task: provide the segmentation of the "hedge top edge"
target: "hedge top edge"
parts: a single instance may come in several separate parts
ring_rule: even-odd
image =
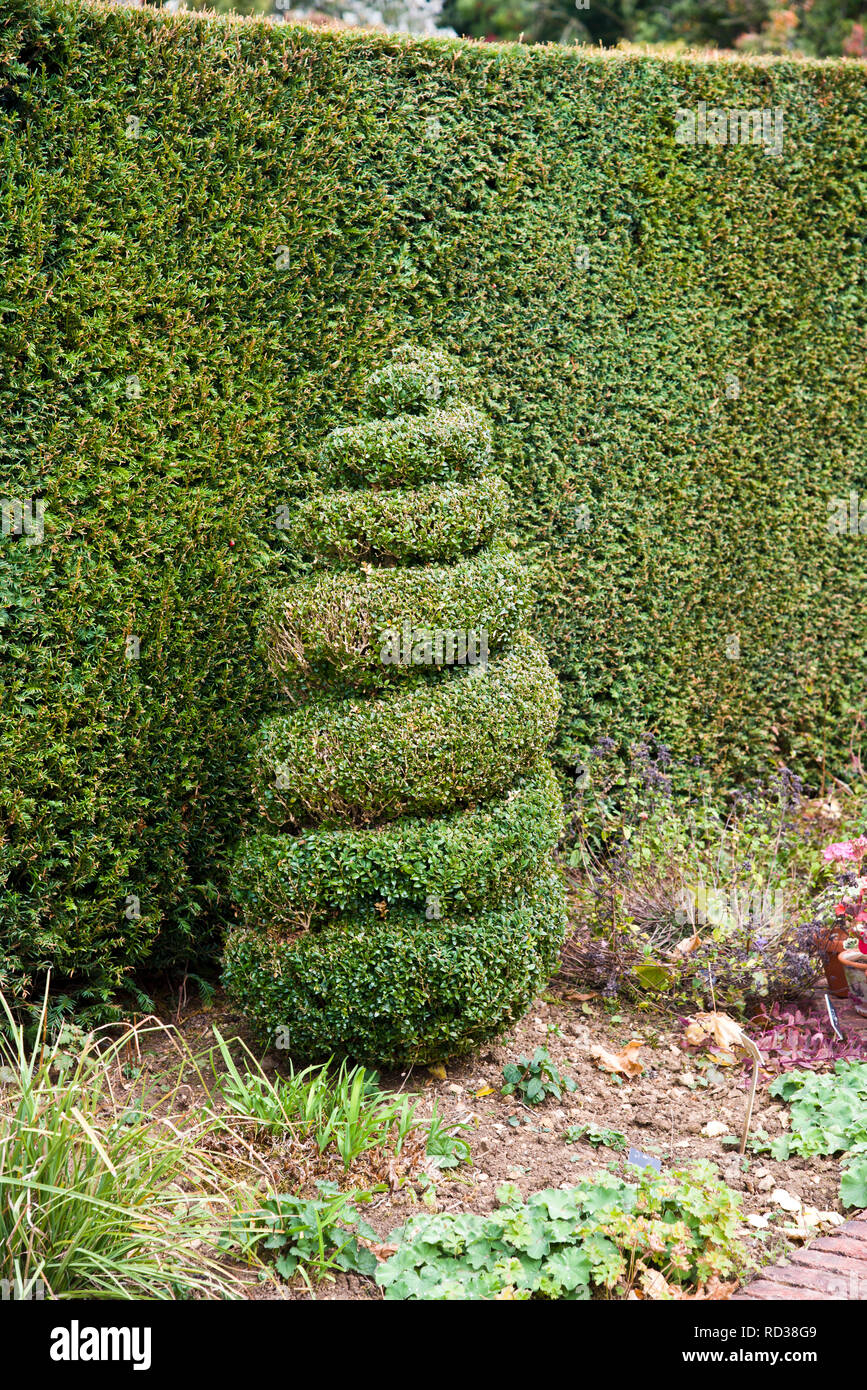
[[[275,21],[270,16],[227,14],[204,10],[167,11],[130,8],[119,0],[47,0],[45,10],[77,12],[91,11],[122,15],[129,24],[198,26],[204,23],[223,26],[256,28],[282,34],[288,40],[302,36],[307,47],[366,47],[383,56],[401,51],[448,52],[462,59],[483,62],[492,55],[521,55],[527,63],[570,65],[618,66],[654,62],[666,67],[676,66],[695,67],[723,65],[732,69],[861,68],[867,73],[867,59],[852,57],[815,58],[805,55],[743,54],[711,49],[672,50],[662,45],[632,45],[611,49],[555,44],[528,44],[447,36],[431,38],[352,26],[336,30]]]

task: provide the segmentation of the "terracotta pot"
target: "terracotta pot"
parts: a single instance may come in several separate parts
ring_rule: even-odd
[[[838,959],[844,970],[849,989],[850,996],[856,1012],[861,1015],[867,1017],[867,955],[857,950],[843,950],[839,955]]]
[[[822,954],[824,967],[829,993],[835,998],[848,998],[849,990],[845,969],[840,959],[840,953],[844,951],[846,936],[842,930],[830,929],[819,937],[817,944]]]

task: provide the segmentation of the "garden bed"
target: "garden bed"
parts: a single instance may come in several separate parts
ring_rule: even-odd
[[[553,987],[501,1041],[452,1066],[381,1075],[385,1090],[421,1095],[446,1121],[464,1125],[473,1160],[436,1175],[433,1187],[425,1181],[426,1161],[392,1165],[389,1190],[374,1194],[363,1215],[383,1242],[414,1213],[427,1211],[488,1213],[497,1206],[497,1189],[506,1182],[518,1188],[524,1198],[543,1188],[571,1187],[582,1179],[609,1169],[626,1178],[636,1176],[627,1163],[629,1147],[660,1160],[663,1170],[678,1170],[707,1159],[742,1201],[742,1239],[756,1267],[780,1260],[807,1238],[833,1229],[834,1218],[843,1219],[839,1193],[840,1164],[834,1157],[792,1158],[784,1162],[749,1154],[744,1161],[722,1139],[740,1133],[748,1097],[749,1071],[743,1064],[721,1065],[720,1057],[686,1045],[682,1021]],[[504,1066],[544,1046],[557,1069],[575,1081],[575,1090],[530,1107],[502,1093]],[[286,1283],[271,1274],[261,1283],[254,1271],[244,1278],[250,1298],[378,1300],[382,1295],[372,1279],[351,1272],[318,1284],[312,1293],[300,1277]],[[226,1037],[245,1036],[241,1021],[220,994],[210,1006],[192,1003],[178,1016],[167,1000],[162,1011],[195,1054],[213,1045],[213,1025]],[[776,1137],[784,1131],[788,1108],[766,1093],[770,1075],[764,1072],[757,1096],[751,1129]],[[638,1037],[644,1040],[637,1056],[645,1069],[633,1079],[620,1079],[601,1068],[590,1052],[596,1046],[616,1054]],[[174,1065],[172,1044],[157,1035],[145,1053],[155,1084]],[[293,1171],[303,1195],[315,1195],[315,1179],[339,1176],[325,1164],[299,1165]],[[341,1172],[342,1186],[360,1189],[384,1177],[386,1168]],[[608,1131],[609,1144],[563,1137],[572,1126]],[[269,1077],[286,1070],[286,1053],[272,1052],[262,1059]],[[180,1103],[192,1110],[207,1097],[192,1084]],[[725,1136],[714,1131],[715,1122],[725,1126]]]

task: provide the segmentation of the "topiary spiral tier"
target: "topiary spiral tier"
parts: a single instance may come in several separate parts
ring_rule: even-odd
[[[468,1052],[518,1019],[553,970],[566,927],[564,887],[551,859],[564,819],[559,788],[545,755],[559,711],[556,680],[538,643],[523,630],[531,598],[525,569],[496,540],[510,500],[505,483],[492,472],[490,423],[473,403],[461,365],[440,351],[406,347],[368,380],[366,422],[331,432],[320,450],[321,476],[330,487],[300,503],[294,521],[297,540],[325,569],[272,595],[265,609],[259,643],[288,703],[260,728],[254,783],[264,827],[236,852],[231,883],[240,918],[226,944],[224,982],[262,1040],[273,1042],[278,1028],[293,1055],[310,1061],[345,1055],[372,1065],[405,1066]]]

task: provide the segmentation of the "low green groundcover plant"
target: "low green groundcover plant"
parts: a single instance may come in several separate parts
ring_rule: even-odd
[[[744,1252],[737,1239],[739,1197],[718,1180],[709,1164],[701,1163],[690,1170],[661,1175],[646,1171],[635,1184],[604,1173],[568,1189],[545,1189],[523,1201],[515,1185],[498,1188],[499,1208],[487,1215],[447,1213],[414,1217],[390,1239],[398,1251],[377,1269],[376,1278],[387,1300],[456,1300],[493,1298],[579,1300],[623,1297],[633,1287],[653,1297],[676,1297],[681,1290],[694,1290],[712,1279],[735,1275],[744,1263]]]
[[[233,1218],[221,1239],[222,1248],[230,1252],[239,1251],[252,1256],[273,1254],[276,1270],[286,1280],[299,1272],[309,1285],[311,1273],[316,1279],[330,1278],[335,1271],[373,1274],[377,1266],[376,1256],[357,1237],[376,1241],[376,1233],[360,1216],[355,1203],[370,1199],[370,1193],[340,1192],[334,1183],[318,1183],[319,1197],[307,1199],[289,1194],[274,1194],[264,1199],[258,1208],[241,1212]]]
[[[565,1141],[570,1144],[584,1139],[595,1147],[604,1146],[619,1152],[625,1151],[628,1145],[627,1137],[623,1132],[601,1127],[590,1123],[569,1126],[564,1134]]]
[[[792,1071],[778,1076],[769,1088],[771,1094],[779,1097],[790,1104],[790,1130],[769,1142],[770,1155],[780,1162],[794,1155],[809,1157],[821,1155],[845,1154],[846,1162],[841,1174],[841,1200],[845,1207],[867,1207],[867,1063],[837,1060],[833,1072]]]
[[[540,1104],[551,1096],[560,1101],[564,1089],[570,1092],[576,1089],[575,1081],[561,1073],[545,1047],[538,1047],[532,1057],[520,1056],[516,1062],[507,1064],[503,1069],[503,1095],[516,1094],[520,1100],[529,1105]]]

